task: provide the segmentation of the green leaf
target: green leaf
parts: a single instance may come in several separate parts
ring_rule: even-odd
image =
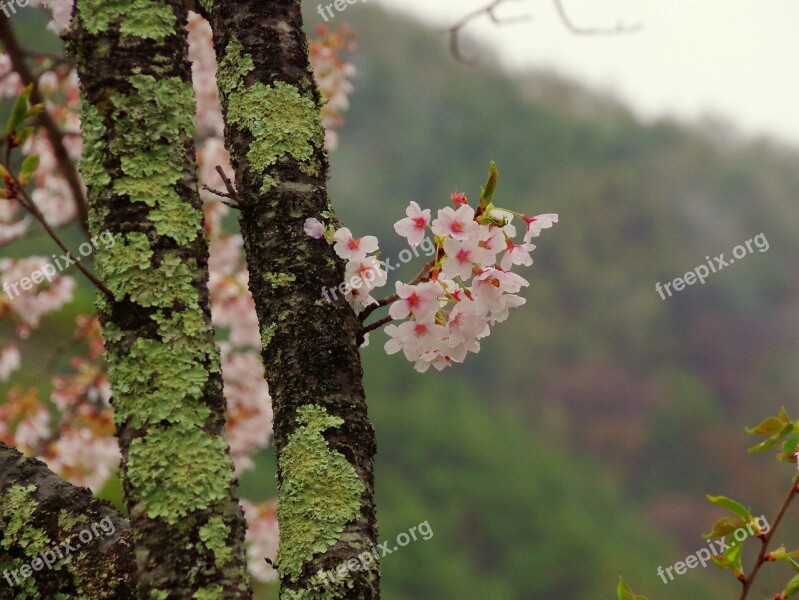
[[[742,551],[743,545],[734,541],[722,554],[712,557],[713,562],[720,568],[726,570],[732,570],[735,576],[739,578],[743,576],[742,560]]]
[[[746,522],[753,520],[753,517],[749,509],[745,507],[741,504],[724,496],[714,496],[708,495],[707,497],[710,502],[728,510],[738,516]]]
[[[763,442],[749,449],[750,454],[751,453],[768,450],[773,447],[785,437],[794,431],[795,427],[793,423],[788,423],[779,431]]]
[[[790,581],[783,591],[783,596],[790,597],[794,595],[799,592],[799,574]]]
[[[31,154],[25,158],[21,166],[20,177],[27,179],[31,175],[38,169],[40,162],[40,157],[35,154]]]
[[[29,99],[33,89],[33,84],[30,84],[24,88],[16,100],[8,121],[7,129],[7,133],[10,134],[14,133],[27,116]]]
[[[714,539],[727,536],[733,534],[738,529],[742,527],[745,523],[741,518],[724,517],[715,523],[711,532],[702,536],[706,539]]]
[[[770,435],[780,431],[784,428],[785,424],[783,421],[776,417],[770,417],[765,420],[756,427],[746,429],[747,433],[752,434],[763,434]]]
[[[617,600],[649,600],[644,596],[640,595],[636,595],[620,576],[619,581],[617,588]]]
[[[498,170],[494,161],[491,161],[489,168],[489,176],[485,187],[482,191],[480,201],[480,207],[485,208],[492,202],[498,179]]]

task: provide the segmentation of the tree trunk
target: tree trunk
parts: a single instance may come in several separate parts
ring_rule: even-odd
[[[331,225],[334,220],[326,189],[328,162],[323,146],[324,135],[319,108],[320,100],[310,67],[299,0],[246,0],[237,2],[205,0],[201,2],[211,22],[219,65],[218,81],[226,122],[226,141],[236,172],[241,228],[250,276],[249,286],[255,301],[263,344],[262,354],[274,410],[274,444],[278,460],[280,546],[276,565],[281,581],[281,598],[379,598],[379,564],[373,550],[377,535],[374,505],[373,459],[376,450],[373,428],[368,421],[359,351],[360,322],[344,300],[330,303],[323,299],[322,289],[338,286],[344,279],[344,265],[326,241],[313,239],[304,233],[303,222],[311,216]],[[342,578],[316,576],[321,569],[328,572],[361,555],[363,567],[348,570]]]
[[[16,599],[89,598],[93,600],[128,600],[136,596],[135,559],[129,524],[110,504],[96,500],[88,489],[73,486],[54,474],[41,461],[23,456],[17,451],[0,442],[0,575],[0,597]],[[67,555],[71,557],[70,562],[63,562]],[[21,572],[25,565],[31,568]]]
[[[96,254],[97,275],[114,297],[99,296],[98,307],[103,328],[120,449],[126,503],[130,513],[138,570],[139,598],[160,600],[170,598],[207,600],[251,598],[243,547],[245,524],[236,495],[236,483],[226,438],[219,354],[211,326],[207,287],[207,244],[203,236],[201,203],[197,190],[193,142],[194,106],[185,30],[187,15],[182,0],[77,0],[68,46],[80,72],[84,150],[81,172],[89,191],[89,219],[92,236],[113,235],[114,245]]]

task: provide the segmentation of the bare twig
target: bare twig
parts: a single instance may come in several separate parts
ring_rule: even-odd
[[[71,159],[64,143],[61,130],[48,111],[44,109],[37,116],[38,123],[46,132],[61,170],[68,184],[74,200],[82,229],[88,236],[88,205],[80,178],[75,164]],[[25,58],[30,54],[21,47],[11,26],[9,17],[0,11],[0,41],[8,54],[13,68],[19,75],[23,85],[35,84],[30,99],[35,104],[42,103],[43,99],[37,87],[37,79],[28,67]]]
[[[606,28],[585,28],[577,26],[570,18],[563,5],[562,0],[553,0],[558,15],[561,21],[570,32],[576,35],[582,35],[586,36],[597,35],[617,35],[634,33],[640,31],[643,27],[641,23],[631,26],[627,26],[621,23],[614,27]]]
[[[492,0],[487,5],[468,14],[443,32],[449,35],[451,52],[458,61],[473,65],[478,61],[467,59],[460,50],[460,36],[465,27],[475,20],[484,16],[489,18],[493,23],[500,25],[511,24],[531,20],[529,15],[507,18],[499,17],[496,10],[501,6],[513,1],[526,1],[524,0]],[[634,33],[642,29],[642,24],[627,26],[621,23],[614,27],[600,28],[596,27],[588,28],[577,26],[570,18],[561,0],[553,0],[558,17],[567,30],[576,35],[586,36],[597,35],[614,35]]]
[[[229,193],[220,191],[203,184],[202,189],[224,198],[230,198]],[[218,201],[228,206],[235,209],[240,210],[239,205],[234,203],[228,202],[224,200]]]
[[[216,166],[215,169],[223,181],[227,191],[220,191],[203,184],[202,189],[210,192],[218,196],[232,200],[232,202],[220,201],[224,204],[235,209],[240,210],[239,197],[231,180],[226,174],[221,166]]]
[[[226,174],[221,166],[217,166],[215,169],[222,179],[226,188],[227,192],[225,196],[237,202],[239,201],[239,197],[237,192],[230,178]]]
[[[400,298],[397,294],[392,294],[367,307],[359,316],[360,320],[363,322],[371,313],[380,308],[394,302]],[[423,281],[430,271],[435,265],[436,260],[435,258],[423,266],[421,270],[413,280],[408,285],[415,285]]]
[[[370,325],[363,328],[360,333],[360,337],[363,338],[366,334],[383,326],[389,323],[394,320],[392,316],[387,316],[382,319],[373,323]]]
[[[113,301],[114,297],[110,290],[80,263],[80,258],[74,256],[51,226],[47,223],[46,219],[18,179],[11,170],[8,164],[2,164],[3,168],[8,172],[8,177],[14,182],[15,190],[22,196],[17,198],[21,205],[33,215],[41,224],[51,238],[65,254],[65,255],[88,280],[111,300]]]
[[[751,574],[744,578],[742,591],[739,600],[745,600],[750,592],[755,579],[763,565],[768,561],[768,547],[778,527],[786,513],[790,505],[799,493],[799,476],[795,476],[792,480],[791,488],[769,530],[761,539],[761,548]]]
[[[473,21],[483,16],[487,16],[492,22],[498,25],[503,25],[521,22],[530,20],[530,16],[526,15],[510,18],[503,18],[497,15],[496,10],[502,5],[512,1],[526,1],[524,0],[492,0],[487,6],[476,10],[466,15],[459,21],[444,31],[449,35],[450,41],[450,49],[452,53],[458,61],[468,64],[474,64],[478,61],[475,59],[467,59],[460,50],[460,37],[463,29]]]

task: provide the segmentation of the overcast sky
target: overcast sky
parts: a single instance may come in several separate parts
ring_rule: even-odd
[[[499,14],[510,16],[529,14],[532,21],[498,28],[485,18],[473,23],[467,31],[495,49],[509,67],[547,66],[600,89],[610,90],[645,116],[668,114],[691,119],[709,112],[722,115],[746,132],[766,133],[799,146],[799,0],[563,0],[574,22],[586,26],[644,23],[644,31],[633,35],[606,37],[575,37],[559,24],[551,0],[509,0]],[[409,13],[438,27],[451,24],[475,8],[486,5],[489,0],[376,0],[388,8]]]

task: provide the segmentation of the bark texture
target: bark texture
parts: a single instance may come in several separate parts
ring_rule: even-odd
[[[80,168],[89,191],[89,221],[92,235],[113,236],[113,246],[96,254],[97,275],[114,297],[99,296],[98,308],[103,328],[120,449],[126,502],[130,515],[137,559],[138,598],[152,600],[181,599],[213,600],[251,598],[243,547],[245,523],[236,495],[236,481],[226,439],[219,354],[211,325],[207,286],[207,244],[203,234],[203,217],[197,187],[193,140],[195,109],[187,55],[186,10],[182,0],[77,0],[68,46],[80,72],[84,153]]]
[[[88,489],[73,486],[51,472],[43,462],[25,456],[0,442],[0,598],[23,600],[53,599],[60,600],[125,600],[135,597],[135,558],[129,523],[110,504],[95,499]],[[53,570],[43,563],[42,555],[46,558]],[[24,564],[31,568],[23,573]]]
[[[202,0],[202,7],[212,24],[219,67],[218,80],[226,122],[226,142],[235,166],[242,234],[262,338],[262,353],[274,409],[274,444],[278,459],[280,545],[276,566],[281,579],[281,599],[379,598],[379,563],[372,551],[377,535],[374,505],[373,461],[376,449],[373,428],[368,420],[358,345],[360,322],[344,300],[330,303],[323,298],[322,289],[338,286],[344,280],[344,266],[326,239],[314,240],[303,232],[304,221],[312,216],[331,226],[335,223],[326,188],[328,161],[323,146],[324,134],[320,114],[320,98],[311,71],[299,0],[248,0],[233,2]],[[341,564],[369,552],[370,567],[347,571],[342,577],[319,579],[318,571],[335,571]]]

